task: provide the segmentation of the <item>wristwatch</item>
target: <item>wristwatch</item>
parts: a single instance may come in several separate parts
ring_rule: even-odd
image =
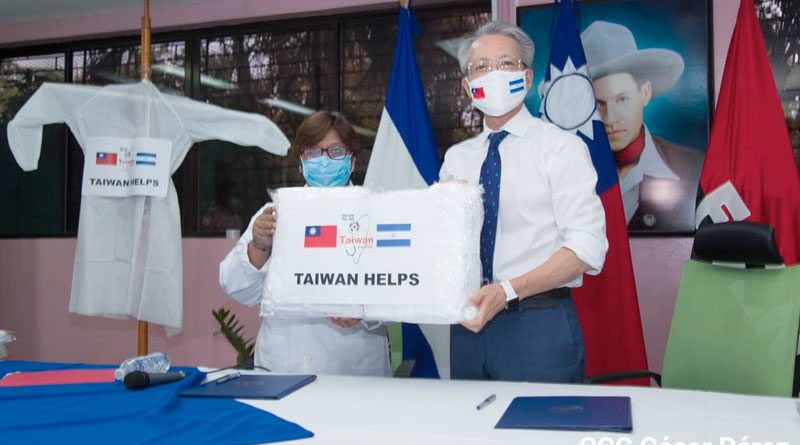
[[[509,280],[504,280],[499,283],[503,289],[506,295],[506,302],[505,309],[508,311],[516,311],[518,307],[519,301],[518,295],[511,284]]]

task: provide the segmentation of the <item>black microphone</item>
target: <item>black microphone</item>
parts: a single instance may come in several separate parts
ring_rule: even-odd
[[[173,382],[182,379],[187,375],[183,372],[150,373],[138,370],[127,373],[124,378],[124,384],[129,389],[137,390],[160,384]]]

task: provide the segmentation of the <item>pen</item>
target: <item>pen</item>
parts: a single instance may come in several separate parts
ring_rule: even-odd
[[[216,381],[217,384],[221,384],[240,377],[241,373],[240,372],[236,372],[236,373],[229,374],[224,376],[217,380]]]
[[[477,404],[476,410],[480,410],[484,408],[496,400],[496,394],[491,394],[478,405]]]

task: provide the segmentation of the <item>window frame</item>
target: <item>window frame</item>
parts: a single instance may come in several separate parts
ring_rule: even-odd
[[[343,30],[347,23],[386,19],[397,14],[396,6],[361,12],[337,13],[235,24],[210,26],[193,29],[158,32],[152,33],[151,43],[184,42],[185,59],[184,96],[193,99],[200,97],[201,40],[267,32],[288,32],[301,30],[330,28],[333,36],[330,43],[332,52],[336,58],[336,99],[337,109],[341,109],[343,100],[342,72],[343,68],[342,49],[344,34]],[[137,32],[128,34],[124,33],[110,37],[79,39],[69,41],[0,48],[0,59],[63,53],[65,68],[63,83],[73,83],[73,58],[75,52],[104,48],[124,46],[136,46],[141,44],[141,35]],[[202,232],[200,228],[201,218],[199,206],[199,159],[197,151],[192,149],[187,154],[182,164],[172,177],[178,196],[181,219],[182,237],[207,238],[222,238],[225,234]],[[80,194],[75,197],[70,191],[80,179],[71,174],[70,166],[83,156],[70,131],[65,131],[64,142],[65,149],[62,155],[63,191],[61,198],[63,202],[62,232],[57,234],[18,235],[0,234],[0,239],[31,238],[71,238],[77,236]],[[444,15],[455,7],[466,13],[486,12],[491,11],[485,1],[469,0],[414,7],[419,12],[441,11]]]

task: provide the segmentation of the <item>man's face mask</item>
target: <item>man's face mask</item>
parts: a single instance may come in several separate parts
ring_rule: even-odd
[[[506,71],[496,70],[473,80],[468,83],[473,100],[473,104],[486,115],[495,117],[504,115],[522,103],[527,93],[525,71]]]
[[[334,160],[325,154],[311,159],[302,159],[303,175],[309,185],[316,187],[328,187],[343,186],[348,183],[351,173],[351,155],[347,155],[340,159]]]

